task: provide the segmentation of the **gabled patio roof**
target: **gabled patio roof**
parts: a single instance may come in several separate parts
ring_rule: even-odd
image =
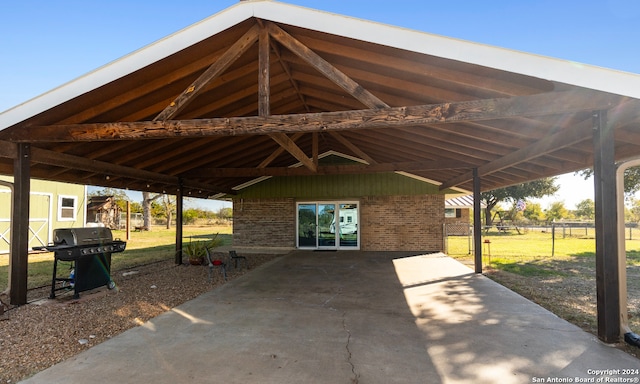
[[[471,169],[478,168],[483,191],[593,166],[592,119],[593,110],[609,110],[609,118],[615,129],[617,160],[633,157],[640,152],[640,136],[637,131],[640,76],[447,38],[271,1],[251,1],[238,4],[32,100],[0,114],[0,173],[12,174],[15,142],[31,143],[33,177],[113,187],[172,193],[182,182],[186,195],[201,197],[234,193],[234,188],[258,177],[286,175],[289,166],[301,161],[308,176],[324,172],[403,172],[440,183],[442,188],[457,187],[471,191]],[[317,165],[317,154],[335,150],[367,161],[357,169],[323,169]]]

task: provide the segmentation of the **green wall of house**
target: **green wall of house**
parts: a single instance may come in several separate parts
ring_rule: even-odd
[[[86,187],[81,185],[32,179],[31,186],[29,215],[30,221],[29,247],[44,245],[52,241],[52,231],[56,228],[81,227],[85,225]],[[9,251],[11,208],[12,200],[10,190],[7,186],[0,186],[0,253],[5,253]],[[0,176],[0,180],[12,182],[13,177]]]
[[[331,199],[350,198],[362,196],[382,196],[438,194],[453,193],[448,190],[440,191],[437,185],[432,184],[396,173],[383,173],[381,174],[353,175],[327,175],[284,177],[273,177],[241,190],[234,198],[277,198],[294,197],[300,199]]]

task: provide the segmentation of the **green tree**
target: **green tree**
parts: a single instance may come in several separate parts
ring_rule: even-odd
[[[527,201],[525,210],[523,212],[524,217],[532,221],[545,221],[545,215],[540,204]]]
[[[201,217],[201,213],[198,209],[190,208],[183,211],[183,223],[188,225],[189,224],[193,224],[195,223],[197,219]]]
[[[595,219],[595,204],[593,200],[589,199],[585,199],[577,204],[576,205],[575,215],[579,218],[589,220]]]
[[[640,200],[634,198],[630,198],[629,201],[628,215],[628,220],[634,222],[640,222]]]
[[[640,191],[640,167],[631,167],[625,171],[624,178],[624,194],[631,195],[639,191]],[[581,171],[575,172],[586,179],[590,178],[593,174],[593,169],[586,169]]]
[[[564,205],[564,202],[554,202],[545,212],[546,217],[548,221],[555,220],[561,220],[566,218],[569,216],[569,212]]]
[[[220,208],[218,212],[218,216],[223,219],[231,219],[233,216],[233,209],[229,207],[222,207],[224,208]]]
[[[552,177],[537,180],[530,182],[490,191],[482,193],[481,197],[486,206],[485,211],[485,225],[492,226],[492,211],[500,202],[505,201],[514,203],[521,199],[525,200],[528,198],[540,198],[548,195],[552,195],[558,191],[559,187],[555,184],[556,178]]]
[[[137,202],[131,202],[130,206],[131,212],[132,213],[142,213],[143,211],[143,209],[141,203]]]

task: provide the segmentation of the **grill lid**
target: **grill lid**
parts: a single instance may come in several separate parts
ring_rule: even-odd
[[[111,243],[113,242],[113,238],[111,230],[106,227],[80,227],[78,228],[64,228],[54,229],[53,238],[54,236],[54,245],[81,246],[97,245]]]

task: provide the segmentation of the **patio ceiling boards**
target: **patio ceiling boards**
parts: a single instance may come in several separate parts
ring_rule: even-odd
[[[204,197],[235,193],[235,188],[259,177],[343,173],[400,172],[440,183],[442,188],[458,187],[470,191],[472,169],[477,167],[484,191],[593,166],[592,111],[606,109],[615,130],[617,161],[640,154],[638,120],[639,76],[447,38],[270,1],[253,1],[240,3],[187,28],[30,101],[0,114],[0,173],[12,174],[15,142],[31,143],[33,177],[96,185],[171,193],[182,182],[186,196]],[[319,167],[317,155],[333,151],[364,159],[365,165]]]

